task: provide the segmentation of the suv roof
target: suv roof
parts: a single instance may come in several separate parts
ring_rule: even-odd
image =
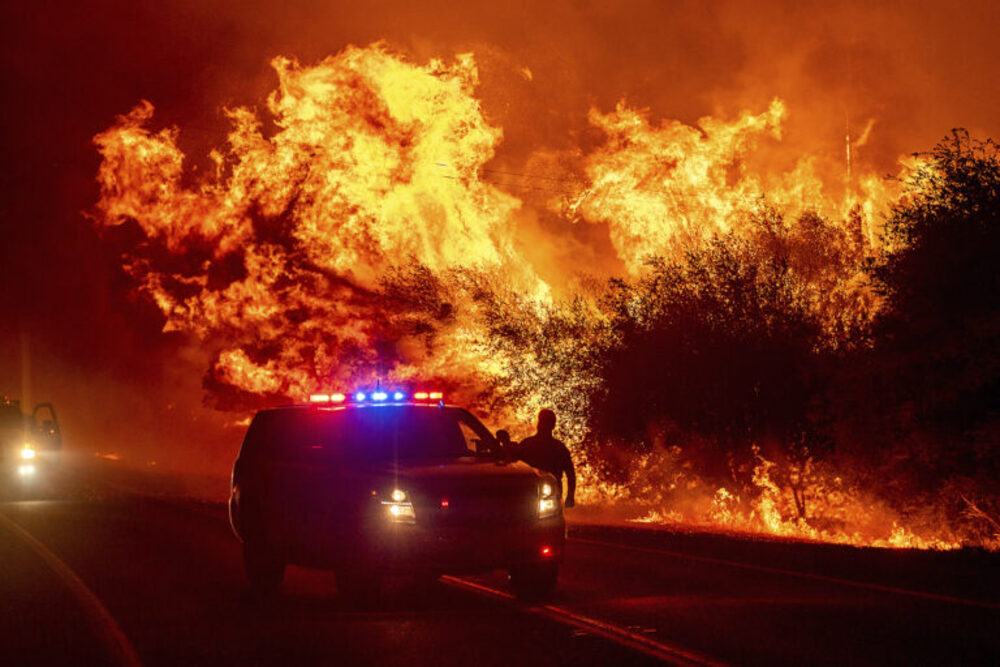
[[[406,403],[391,404],[293,405],[264,410],[257,413],[249,427],[243,447],[243,455],[247,457],[321,463],[357,461],[402,463],[476,455],[476,441],[492,442],[492,435],[481,422],[465,410],[454,406]]]

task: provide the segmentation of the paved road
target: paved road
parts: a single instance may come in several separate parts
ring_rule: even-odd
[[[1000,659],[1000,559],[988,553],[924,554],[752,541],[713,536],[590,527],[574,527],[558,594],[546,606],[529,608],[505,599],[506,585],[501,574],[423,586],[394,581],[380,609],[362,612],[339,601],[332,575],[291,567],[281,598],[263,605],[246,595],[238,547],[219,507],[82,486],[46,500],[6,500],[0,511],[0,664],[103,664],[123,657],[101,620],[110,621],[143,664],[392,664],[396,665],[589,664],[644,664],[655,658],[741,664],[997,664]],[[65,577],[74,577],[94,598],[83,602]],[[39,548],[65,565],[65,573],[46,561]]]

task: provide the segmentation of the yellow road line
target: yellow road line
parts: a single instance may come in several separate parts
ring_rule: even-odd
[[[719,667],[725,664],[684,648],[655,641],[642,634],[553,605],[525,606],[525,610],[574,627],[599,636],[670,664],[688,667],[693,665]],[[517,599],[509,593],[489,587],[467,579],[447,575],[440,578],[441,582],[459,588],[498,599],[512,602]]]

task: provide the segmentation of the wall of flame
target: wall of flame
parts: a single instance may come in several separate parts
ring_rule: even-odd
[[[749,233],[748,219],[769,209],[788,222],[815,213],[835,222],[856,253],[856,270],[811,280],[811,302],[820,316],[868,318],[879,306],[860,270],[861,260],[879,251],[881,215],[895,196],[893,183],[853,166],[803,152],[789,160],[781,145],[784,123],[793,110],[779,98],[762,109],[735,109],[691,123],[655,119],[649,111],[621,102],[608,111],[593,107],[587,116],[592,138],[559,148],[539,145],[514,166],[495,160],[504,130],[488,119],[478,92],[479,70],[473,53],[418,63],[382,42],[363,48],[349,47],[310,66],[284,56],[271,60],[278,81],[262,113],[244,105],[225,111],[231,126],[225,144],[210,151],[210,171],[186,168],[179,127],[156,128],[153,103],[143,101],[94,139],[102,157],[94,218],[99,227],[133,226],[141,239],[122,258],[129,276],[162,313],[164,330],[188,333],[210,356],[205,385],[219,407],[238,410],[359,382],[434,379],[471,403],[496,383],[504,361],[486,346],[476,285],[491,284],[497,294],[516,294],[521,307],[542,311],[557,298],[587,293],[580,286],[618,270],[640,276],[648,256],[678,254],[720,232]],[[827,532],[788,517],[787,500],[768,475],[773,464],[758,454],[753,479],[759,490],[751,510],[742,510],[727,488],[708,488],[696,477],[680,481],[688,490],[688,512],[647,510],[645,520],[691,520],[826,540],[893,546],[953,546],[947,536],[922,536],[898,525],[886,511],[864,513],[866,495],[843,487],[834,471],[816,477],[835,514],[864,518],[864,527]],[[603,230],[611,256],[592,262],[568,262],[561,238],[572,248],[587,244],[580,226]],[[661,491],[604,484],[585,469],[586,499],[656,497]],[[547,400],[542,381],[537,392],[509,413],[523,419]],[[847,153],[867,142],[872,123],[858,139],[846,138]],[[646,474],[664,463],[651,460],[639,464]],[[600,257],[594,248],[579,257]]]
[[[530,261],[519,247],[532,244],[524,200],[492,181],[491,161],[504,134],[486,120],[476,92],[478,73],[473,54],[459,55],[451,62],[414,63],[381,43],[365,48],[352,47],[309,67],[282,56],[271,61],[279,86],[268,96],[266,116],[242,106],[225,111],[232,125],[226,145],[211,151],[212,174],[186,172],[177,128],[154,129],[154,106],[145,100],[94,139],[103,158],[98,175],[101,192],[95,217],[101,226],[138,225],[146,240],[124,258],[128,271],[164,314],[164,330],[189,331],[214,350],[212,377],[218,383],[254,395],[298,397],[323,384],[361,380],[358,376],[448,376],[457,383],[471,373],[489,373],[490,362],[476,346],[474,308],[464,308],[465,319],[441,328],[430,349],[407,344],[405,333],[394,332],[372,295],[389,268],[415,264],[437,273],[470,268],[497,275],[541,305],[552,298],[551,269],[536,253]],[[675,121],[653,123],[646,112],[620,104],[609,113],[592,109],[588,120],[605,139],[592,151],[530,156],[529,166],[562,165],[545,171],[520,173],[528,182],[558,184],[559,196],[547,196],[538,210],[561,215],[564,224],[605,224],[618,261],[635,274],[648,255],[676,252],[715,233],[738,228],[747,213],[767,204],[794,216],[813,209],[847,219],[849,210],[861,211],[866,237],[876,239],[877,213],[887,200],[887,186],[878,179],[824,183],[806,155],[789,171],[751,170],[758,145],[780,141],[786,106],[777,98],[762,112],[743,111],[731,120],[703,117],[695,127]]]

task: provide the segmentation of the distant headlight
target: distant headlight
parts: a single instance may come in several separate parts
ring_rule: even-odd
[[[554,486],[547,482],[543,482],[539,488],[539,518],[546,518],[556,515],[559,511],[559,500],[555,493]]]
[[[415,513],[412,504],[408,499],[407,495],[402,489],[394,489],[390,495],[391,500],[384,500],[380,503],[387,509],[389,520],[396,523],[415,523]]]
[[[34,465],[30,464],[24,464],[19,466],[18,471],[21,476],[30,476],[34,474],[36,470]]]
[[[29,444],[25,444],[20,453],[20,457],[24,460],[30,460],[35,459],[37,454],[34,448]]]
[[[402,521],[409,519],[415,519],[414,509],[411,504],[393,504],[389,506],[389,513],[391,518]]]

